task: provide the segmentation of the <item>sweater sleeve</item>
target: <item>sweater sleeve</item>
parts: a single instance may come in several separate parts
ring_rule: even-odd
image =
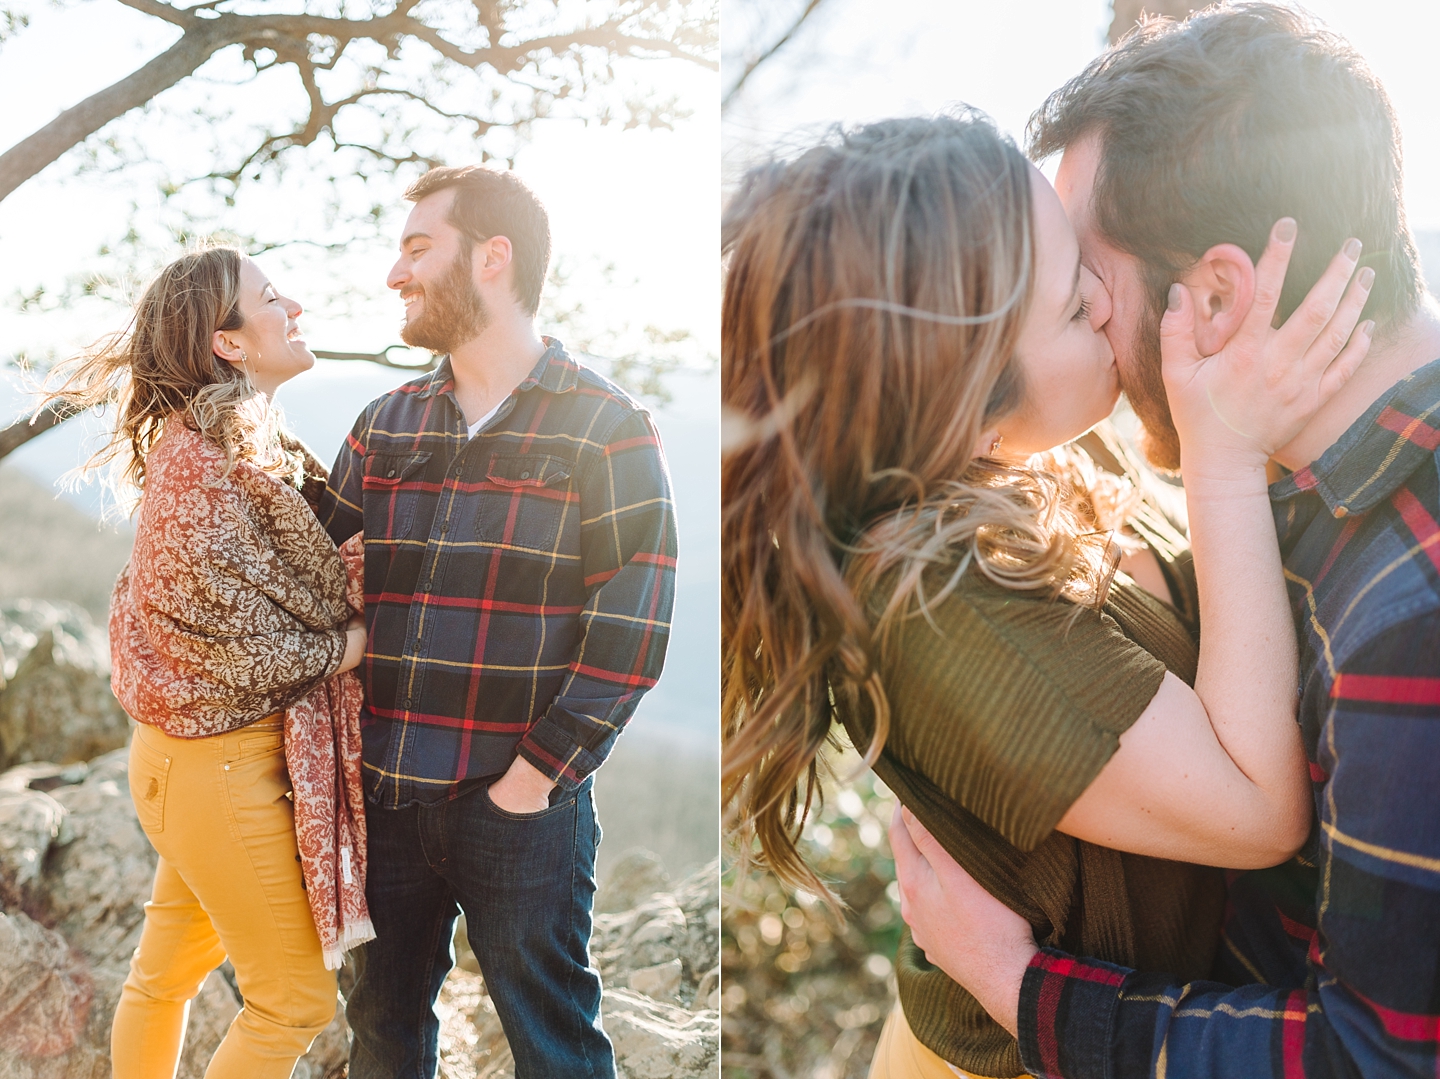
[[[1412,1079],[1440,1075],[1440,835],[1435,762],[1440,759],[1440,695],[1435,674],[1440,647],[1440,614],[1431,612],[1392,628],[1345,658],[1334,676],[1311,763],[1321,835],[1314,929],[1292,922],[1285,931],[1310,940],[1304,985],[1226,985],[1142,972],[1046,948],[1036,954],[1022,981],[1018,1017],[1021,1058],[1031,1074],[1052,1079],[1251,1079]]]
[[[1141,715],[1158,690],[1166,672],[1165,665],[1124,634],[1119,624],[1107,614],[994,586],[971,573],[943,602],[903,623],[890,644],[884,677],[893,717],[885,752],[899,763],[920,774],[1021,850],[1031,850],[1044,840],[1117,749],[1120,735]]]

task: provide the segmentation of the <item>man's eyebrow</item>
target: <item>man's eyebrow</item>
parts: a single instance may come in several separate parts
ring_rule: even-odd
[[[431,239],[430,235],[421,231],[415,231],[404,235],[399,243],[402,249],[413,240],[418,239]]]

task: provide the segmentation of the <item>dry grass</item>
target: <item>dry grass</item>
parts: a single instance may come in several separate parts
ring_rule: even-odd
[[[0,599],[28,597],[71,601],[86,609],[101,627],[105,625],[111,589],[130,552],[133,536],[129,528],[101,525],[12,466],[0,465]]]

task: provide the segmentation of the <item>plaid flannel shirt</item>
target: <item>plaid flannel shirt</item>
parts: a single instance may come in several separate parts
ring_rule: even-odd
[[[1300,719],[1314,786],[1319,826],[1310,856],[1274,870],[1237,876],[1219,972],[1246,971],[1249,984],[1189,983],[1042,949],[1024,976],[1020,1004],[1020,1048],[1026,1068],[1036,1076],[1297,1079],[1440,1076],[1440,634],[1440,360],[1395,385],[1316,462],[1273,485],[1271,493],[1302,650]]]
[[[660,676],[675,590],[676,530],[671,487],[657,432],[648,413],[614,385],[571,359],[559,342],[546,338],[547,349],[532,371],[472,440],[456,398],[448,357],[435,371],[375,400],[359,417],[338,456],[321,507],[321,519],[337,544],[364,528],[367,649],[361,668],[366,700],[361,719],[367,797],[387,808],[443,800],[461,792],[463,782],[502,773],[518,753],[563,788],[574,788],[601,764],[643,694]]]

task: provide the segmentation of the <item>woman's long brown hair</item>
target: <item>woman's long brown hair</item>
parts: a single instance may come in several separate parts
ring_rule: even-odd
[[[144,489],[145,459],[171,417],[177,417],[219,446],[226,456],[226,476],[239,459],[257,460],[273,473],[293,475],[298,461],[279,449],[277,415],[257,393],[244,373],[213,354],[212,333],[243,328],[244,321],[239,308],[241,253],[231,246],[209,246],[187,254],[165,266],[142,293],[128,326],[77,357],[57,366],[46,380],[46,392],[36,410],[58,400],[78,410],[114,406],[117,418],[109,442],[82,467],[85,472],[112,463],[114,484],[125,502]]]
[[[839,709],[862,708],[875,730],[866,761],[876,758],[888,732],[889,710],[876,662],[889,626],[943,598],[970,566],[1008,587],[1084,596],[1100,587],[1099,563],[1074,541],[1081,528],[1062,484],[1043,469],[1015,468],[971,453],[983,431],[1022,404],[1023,384],[1013,353],[1029,304],[1033,251],[1029,164],[983,115],[969,111],[953,117],[883,121],[833,135],[794,159],[752,169],[724,214],[721,243],[728,261],[721,317],[725,445],[722,466],[722,666],[723,784],[728,823],[744,859],[753,855],[787,884],[831,895],[806,864],[796,842],[817,797],[821,754]]]

